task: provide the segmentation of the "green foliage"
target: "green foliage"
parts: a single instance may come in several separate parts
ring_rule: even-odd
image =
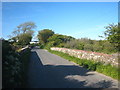
[[[44,45],[42,44],[39,45],[41,50],[42,49],[44,48]]]
[[[117,51],[115,48],[115,46],[107,40],[92,40],[88,38],[86,38],[76,39],[70,36],[63,35],[57,34],[53,34],[54,33],[51,31],[49,32],[52,32],[52,35],[51,33],[50,36],[48,34],[44,35],[45,32],[46,34],[46,31],[44,30],[41,31],[43,33],[42,35],[38,34],[38,37],[40,41],[40,43],[42,43],[46,49],[49,49],[51,47],[62,47],[74,49],[84,50],[89,51],[100,52],[109,54],[116,53]],[[39,38],[43,35],[43,37],[41,39]],[[38,32],[40,33],[40,31]],[[49,37],[47,37],[48,35]]]
[[[107,40],[115,46],[118,51],[120,51],[120,29],[118,25],[110,24],[108,25],[110,26],[104,27],[107,29],[104,33],[106,37]],[[120,23],[119,24],[120,26]]]
[[[45,49],[51,49],[49,48],[54,46],[54,41],[50,41],[52,42],[47,43],[45,47]]]
[[[84,48],[85,44],[80,42],[78,45],[79,46],[75,49],[84,50]]]
[[[64,43],[71,40],[71,39],[75,39],[73,37],[64,35],[56,34],[53,35],[53,36],[48,39],[48,42],[54,41],[54,46],[56,46],[60,44],[60,43]]]
[[[67,43],[65,42],[72,40],[70,39],[75,39],[73,37],[64,35],[54,34],[54,35],[50,37],[47,39],[47,43],[45,47],[46,49],[50,49],[48,48],[56,46],[60,47],[64,47],[64,43]]]
[[[21,79],[20,78],[18,74],[19,74],[20,70],[20,65],[21,63],[19,61],[19,55],[14,51],[16,50],[12,49],[12,47],[8,41],[2,40],[2,50],[3,48],[2,53],[2,69],[3,73],[2,71],[3,75],[3,88],[8,87],[17,87],[18,85],[17,81]],[[5,50],[7,51],[4,51]]]
[[[8,51],[12,51],[12,48],[9,42],[5,40],[2,40],[2,58],[5,59],[6,55],[7,55],[11,52]]]
[[[47,39],[54,34],[54,31],[48,29],[44,29],[38,32],[38,36],[39,42],[40,40],[43,44],[47,43]]]
[[[104,42],[102,45],[103,49],[102,52],[110,54],[108,53],[112,52],[111,53],[117,52],[114,46],[112,45],[114,44],[112,44],[108,41],[107,40],[102,42]]]
[[[57,46],[60,47],[64,47],[64,44],[66,43],[61,43]]]
[[[48,51],[50,52],[57,55],[62,57],[70,61],[72,61],[80,65],[80,66],[84,66],[82,67],[89,69],[87,70],[91,70],[99,72],[111,77],[115,79],[120,80],[120,78],[118,78],[118,73],[120,73],[120,68],[115,67],[110,65],[104,65],[104,64],[100,62],[96,62],[92,60],[80,59],[73,56],[68,55],[68,54],[56,51],[50,50]]]
[[[26,75],[23,73],[23,70],[25,70],[25,68],[23,68],[26,67],[24,64],[24,60],[25,62],[27,58],[25,58],[23,57],[28,57],[28,52],[25,51],[23,55],[22,55],[15,50],[14,46],[9,43],[8,41],[4,40],[2,40],[2,72],[3,70],[2,75],[3,73],[2,82],[3,80],[2,87],[5,88],[17,88],[24,87],[23,84],[23,83],[25,79],[22,78]],[[30,53],[30,50],[29,51]],[[25,66],[23,67],[24,66],[23,65]]]
[[[35,47],[37,45],[33,43],[29,45],[31,48]]]
[[[118,77],[119,74],[117,73],[120,73],[120,68],[117,68],[112,66],[108,64],[109,65],[105,65],[101,64],[102,65],[97,65],[96,71],[97,71],[104,74],[112,77],[113,78],[120,80]]]
[[[77,46],[79,45],[78,40],[76,39],[75,40],[72,40],[67,42],[67,41],[65,45],[66,48],[78,49],[77,48],[80,48],[80,47]],[[81,48],[83,48],[81,47]]]
[[[16,43],[16,44],[24,46],[24,45],[28,45],[32,38],[34,31],[32,29],[36,28],[36,26],[34,22],[26,22],[22,24],[21,23],[18,27],[17,25],[16,31],[15,29],[12,33],[14,35],[11,35],[9,41],[13,42],[11,43]]]
[[[84,50],[89,51],[93,51],[93,45],[91,44],[85,44],[84,46]]]
[[[74,49],[84,50],[89,51],[100,52],[104,53],[108,53],[108,54],[117,52],[115,49],[114,45],[112,44],[107,40],[91,40],[86,38],[82,38],[80,39],[76,39],[69,41],[63,45],[65,46],[63,47]]]
[[[98,44],[93,44],[93,51],[98,52],[102,52],[103,48],[103,47]]]
[[[83,50],[92,51],[93,49],[92,44],[93,46],[93,41],[87,38],[83,38],[79,39],[74,39],[70,41],[68,41],[65,45],[66,48],[76,49]]]
[[[17,45],[23,45],[21,46],[28,45],[32,38],[31,34],[27,33],[24,33],[20,35],[17,43],[19,44]]]

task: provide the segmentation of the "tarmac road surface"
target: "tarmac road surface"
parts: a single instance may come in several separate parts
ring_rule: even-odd
[[[64,59],[56,55],[52,54],[45,50],[41,49],[32,49],[31,51],[31,55],[29,64],[28,77],[28,88],[118,88],[118,84],[117,80],[115,80],[109,77],[99,73],[92,71],[90,71],[74,63]]]

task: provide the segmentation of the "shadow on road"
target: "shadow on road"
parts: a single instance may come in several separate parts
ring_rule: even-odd
[[[28,88],[90,88],[94,86],[96,86],[100,88],[107,88],[112,86],[112,82],[110,81],[105,81],[94,83],[93,86],[89,85],[88,86],[86,80],[85,80],[80,76],[85,76],[85,77],[89,75],[89,76],[94,74],[88,74],[88,70],[87,70],[84,68],[78,66],[72,65],[43,65],[38,55],[35,51],[32,51],[31,53],[31,57],[29,65],[28,76]]]

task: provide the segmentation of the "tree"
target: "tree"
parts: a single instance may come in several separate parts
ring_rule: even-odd
[[[23,23],[18,26],[17,27],[12,33],[14,35],[9,39],[16,43],[20,45],[25,45],[29,44],[29,43],[31,40],[34,32],[33,29],[37,27],[36,26],[34,22],[27,22]]]
[[[26,33],[26,32],[35,28],[36,28],[36,26],[34,22],[26,22],[22,24],[21,24],[18,26],[16,27],[18,28],[17,31],[17,32],[21,32]]]
[[[64,45],[66,42],[72,40],[70,39],[75,39],[73,37],[64,35],[56,34],[55,34],[51,36],[47,39],[47,42],[45,46],[46,49],[50,49],[50,47],[55,47],[53,46],[57,47],[55,46],[60,47],[64,47]]]
[[[55,34],[49,38],[48,41],[48,42],[58,40],[58,39],[62,41],[62,42],[66,42],[72,40],[70,39],[75,39],[73,37],[64,35],[56,34]]]
[[[32,38],[32,35],[29,33],[22,33],[24,34],[20,34],[18,42],[18,44],[24,46],[24,45],[28,45]]]
[[[47,39],[54,34],[54,31],[48,29],[44,29],[38,32],[38,37],[39,41],[43,43],[43,44],[47,43]]]
[[[119,25],[109,24],[110,25],[104,28],[108,29],[104,32],[104,36],[105,35],[107,40],[115,46],[118,50],[119,52],[120,50],[120,25],[119,27],[120,23],[119,22]]]

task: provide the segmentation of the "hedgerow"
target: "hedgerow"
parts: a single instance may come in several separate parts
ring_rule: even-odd
[[[26,72],[27,65],[29,58],[30,53],[30,49],[26,49],[23,53],[23,51],[17,52],[14,48],[8,41],[4,40],[2,40],[2,88],[18,88],[25,87],[25,83],[24,83],[26,79],[25,80],[26,75],[25,70]]]

